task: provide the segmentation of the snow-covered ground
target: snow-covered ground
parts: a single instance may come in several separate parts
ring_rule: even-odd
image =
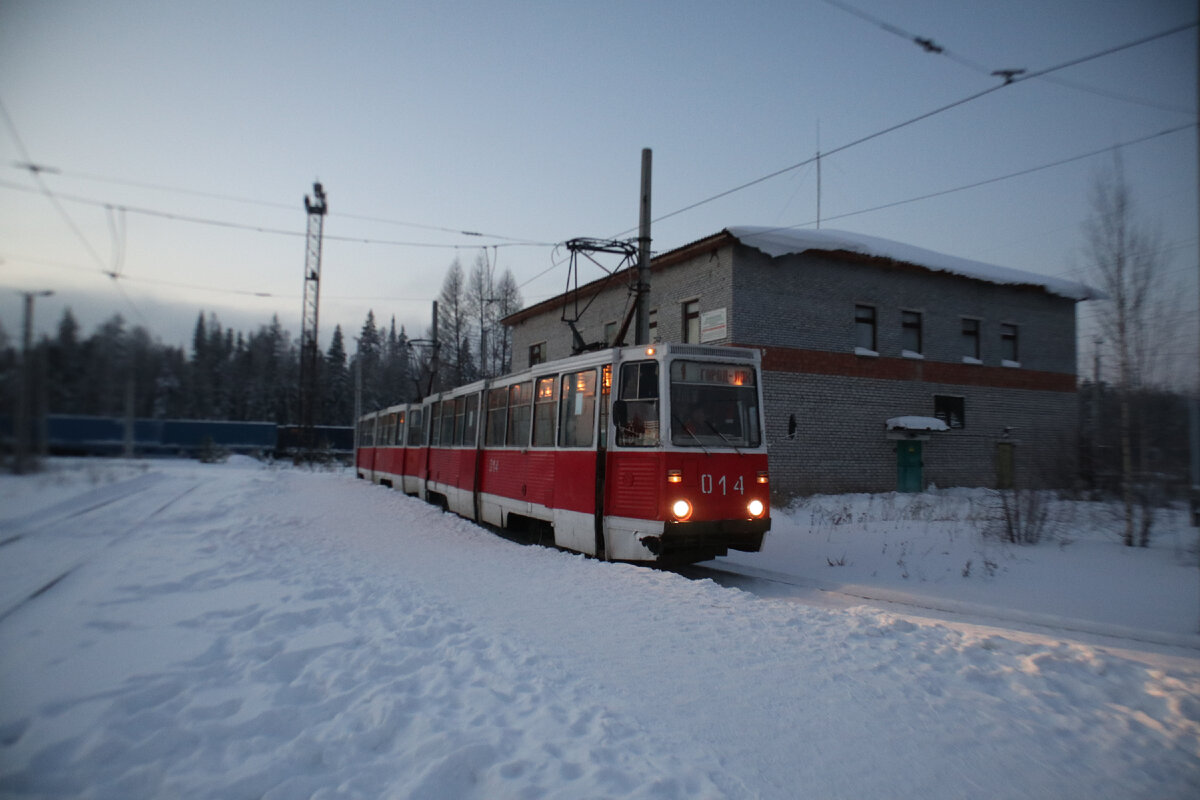
[[[1200,648],[1195,533],[1180,516],[1168,518],[1148,551],[1121,548],[1108,510],[1088,504],[1060,504],[1053,540],[1017,548],[980,536],[988,500],[979,492],[817,498],[780,510],[763,552],[718,560],[712,580],[610,563],[508,541],[400,494],[338,473],[271,467],[236,458],[228,463],[57,461],[42,475],[0,478],[0,796],[129,798],[888,797],[1192,797],[1200,795]]]

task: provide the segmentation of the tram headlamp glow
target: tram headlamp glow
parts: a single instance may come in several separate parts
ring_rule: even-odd
[[[682,521],[687,520],[692,514],[693,509],[691,503],[685,499],[678,499],[672,503],[671,510],[676,519]]]
[[[750,515],[755,518],[759,518],[765,513],[765,506],[761,500],[753,499],[748,503],[747,508]]]

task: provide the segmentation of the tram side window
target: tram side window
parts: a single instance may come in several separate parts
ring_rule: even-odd
[[[407,444],[411,447],[415,447],[423,445],[423,426],[422,421],[423,413],[421,408],[414,408],[409,415],[407,431]]]
[[[455,414],[455,401],[446,400],[441,405],[441,414],[440,425],[441,429],[440,438],[441,446],[446,447],[453,446],[455,441],[454,436],[456,415]]]
[[[430,446],[439,446],[441,431],[440,422],[442,404],[438,402],[431,405],[429,414],[430,436]]]
[[[596,371],[594,369],[563,375],[561,381],[559,428],[559,444],[563,447],[591,447],[594,441],[596,388]]]
[[[403,445],[405,440],[404,431],[405,433],[406,414],[403,410],[397,414],[397,422],[394,441],[398,445]]]
[[[369,447],[373,446],[373,420],[363,420],[360,422],[359,441],[359,447]]]
[[[455,401],[455,414],[456,418],[455,433],[456,437],[452,443],[456,445],[463,445],[466,426],[466,396],[460,396]]]
[[[507,446],[524,447],[529,446],[532,391],[532,383],[528,381],[510,386],[510,394],[506,442]]]
[[[492,388],[488,394],[488,405],[485,440],[485,445],[490,447],[503,446],[505,442],[505,432],[509,391],[508,387]]]
[[[476,442],[479,394],[472,394],[460,399],[465,401],[465,413],[461,415],[458,433],[458,443],[465,446],[474,447]]]
[[[555,442],[555,413],[557,396],[555,375],[537,379],[536,386],[533,425],[533,446],[553,446]]]
[[[655,360],[622,364],[621,369],[618,399],[613,408],[613,416],[617,431],[617,445],[630,447],[650,447],[659,445],[659,409],[658,364]]]

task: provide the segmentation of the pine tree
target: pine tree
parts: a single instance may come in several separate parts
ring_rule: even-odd
[[[353,387],[347,366],[347,358],[341,326],[337,325],[333,333],[330,346],[325,356],[323,373],[324,379],[322,384],[323,394],[319,424],[334,425],[353,425]]]

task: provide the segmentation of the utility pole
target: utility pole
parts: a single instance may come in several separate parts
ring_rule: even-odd
[[[1093,404],[1091,442],[1092,480],[1093,491],[1098,493],[1100,489],[1100,454],[1101,450],[1099,440],[1101,433],[1102,394],[1100,381],[1101,369],[1101,347],[1103,340],[1096,336],[1094,340],[1093,371]]]
[[[314,187],[315,202],[305,195],[304,202],[307,215],[306,259],[301,341],[299,403],[300,408],[301,446],[308,451],[315,447],[315,408],[318,398],[319,343],[318,334],[319,288],[321,266],[321,255],[323,232],[323,219],[328,210],[322,184],[315,182]]]
[[[22,356],[14,430],[14,472],[19,475],[32,470],[30,459],[31,399],[33,387],[33,370],[31,360],[32,338],[32,322],[35,297],[47,297],[54,293],[50,290],[20,292],[24,300]]]
[[[362,376],[361,353],[361,342],[360,337],[353,337],[356,345],[355,358],[355,383],[353,419],[353,439],[356,459],[359,446],[359,423],[362,413]]]
[[[636,290],[636,321],[635,344],[642,345],[649,343],[649,316],[651,196],[652,150],[645,147],[642,151],[641,176],[640,217],[638,245],[638,278]]]

